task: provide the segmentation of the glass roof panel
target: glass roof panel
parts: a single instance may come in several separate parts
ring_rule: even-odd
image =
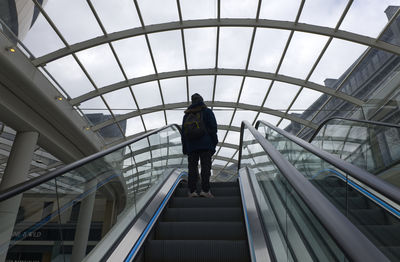
[[[134,37],[125,39],[118,41],[113,42],[112,44],[128,78],[133,78],[147,75],[155,73],[154,68],[149,51],[147,47],[147,44],[144,36]]]
[[[389,5],[399,5],[398,0],[397,2],[390,0],[382,0],[380,1],[354,1],[342,24],[339,29],[343,30],[353,32],[373,37],[377,37],[380,32],[385,25],[388,21],[385,11]]]
[[[224,18],[255,18],[256,16],[257,8],[258,4],[258,0],[231,0],[229,1],[221,1],[221,17]]]
[[[227,68],[244,69],[248,58],[250,44],[253,28],[223,27],[220,30],[220,39],[219,48],[218,67],[223,68]]]
[[[213,111],[218,125],[229,125],[230,121],[232,117],[233,111],[232,109],[224,108],[219,108],[215,107]]]
[[[135,6],[133,0],[121,0],[117,1],[101,0],[97,0],[95,1],[91,1],[103,25],[108,33],[120,31],[141,26],[139,18],[137,14]]]
[[[270,19],[277,20],[294,21],[296,17],[299,7],[299,5],[301,1],[297,0],[285,0],[285,6],[283,9],[282,5],[282,1],[280,0],[269,0],[267,1],[262,1],[262,3],[260,13],[260,19]]]
[[[289,35],[289,31],[281,30],[270,29],[258,28],[256,34],[250,61],[249,65],[249,69],[274,73],[275,72],[280,60],[286,44]],[[273,39],[273,41],[270,40]]]
[[[191,76],[193,77],[189,77],[189,100],[191,96],[191,95],[195,93],[196,93],[200,94],[203,98],[204,101],[211,101],[212,99],[213,88],[214,82],[214,76]]]
[[[225,142],[228,143],[238,145],[240,140],[240,132],[230,131],[229,131],[226,137]]]
[[[216,48],[216,42],[217,32],[216,28],[200,28],[196,29],[190,29],[184,30],[185,43],[187,59],[188,69],[204,68],[212,68],[215,66]]]
[[[338,79],[360,56],[368,47],[362,45],[356,44],[346,41],[337,39],[333,39],[311,77],[310,81],[318,83],[324,85],[324,81],[328,78],[329,79]]]
[[[347,4],[348,0],[325,0],[323,4],[317,0],[310,0],[305,2],[299,22],[310,24],[314,24],[334,28],[339,20]]]
[[[165,125],[165,121],[164,114],[162,111],[158,111],[160,112],[157,112],[146,114],[143,115],[144,122],[147,130],[150,130],[161,127]]]
[[[130,136],[144,131],[143,123],[142,122],[140,117],[133,117],[135,118],[131,118],[127,119],[127,123],[125,135],[128,136]],[[136,142],[134,145],[136,146]],[[136,147],[135,148],[136,150]]]
[[[272,87],[265,104],[264,106],[268,108],[274,109],[282,111],[285,111],[292,101],[300,87],[298,86],[276,81]]]
[[[38,57],[65,47],[65,46],[54,30],[52,29],[50,25],[44,17],[43,15],[39,14],[37,19],[25,36],[22,34],[18,37],[23,39],[22,40],[23,43],[35,57]]]
[[[253,122],[256,116],[256,112],[255,111],[243,110],[237,110],[234,117],[232,124],[232,126],[235,126],[240,127],[243,120],[246,120],[250,122],[251,123]]]
[[[172,78],[170,79],[160,80],[162,90],[164,99],[164,102],[167,104],[171,103],[186,102],[187,100],[187,96],[186,79],[185,77],[182,77],[178,78]]]
[[[108,44],[103,44],[105,45],[98,46],[76,53],[80,61],[83,65],[89,74],[92,79],[98,87],[102,87],[117,82],[123,81],[124,78],[115,58]]]
[[[255,105],[261,105],[264,99],[271,82],[272,81],[268,80],[256,78],[247,77],[244,84],[240,99],[240,103],[243,103]]]
[[[153,82],[149,82],[133,86],[133,92],[138,103],[139,108],[145,108],[154,106],[162,104],[161,98],[157,81],[151,81]]]
[[[109,114],[109,111],[103,101],[100,97],[96,97],[94,98],[89,100],[81,103],[79,107],[85,115],[90,114],[94,114],[98,113],[103,114]],[[99,123],[95,123],[93,124],[97,124]]]
[[[155,61],[158,73],[172,71],[181,70],[185,70],[183,53],[181,32],[178,29],[173,31],[168,31],[159,33],[149,34],[150,47],[151,46]]]
[[[303,88],[296,100],[293,104],[291,111],[298,114],[303,112],[311,106],[323,93],[311,89],[305,88]]]
[[[49,72],[57,81],[66,92],[73,98],[94,90],[94,88],[76,61],[72,56],[67,56],[49,63],[45,67]]]
[[[234,154],[235,154],[237,150],[230,148],[225,147],[221,147],[221,149],[218,153],[218,156],[226,157],[228,158],[232,158]]]
[[[227,132],[226,130],[218,130],[217,134],[219,143],[222,143],[223,139],[224,139],[225,135]]]
[[[202,19],[216,18],[217,8],[217,6],[215,0],[204,0],[200,1],[196,0],[183,0],[185,1],[180,1],[180,5],[181,7],[183,20],[187,20]]]
[[[176,110],[166,110],[167,120],[167,124],[176,124],[181,125],[184,114],[184,110],[182,109],[178,109]]]
[[[129,87],[127,87],[122,89],[111,92],[104,95],[104,97],[112,112],[116,115],[125,114],[133,111],[137,109],[137,108],[130,90],[129,91]]]
[[[222,166],[222,167],[226,165],[228,162],[223,160],[218,159],[214,159],[212,163],[213,165]]]
[[[280,119],[281,118],[273,115],[262,113],[260,113],[257,119],[257,121],[259,120],[263,120],[268,122],[272,124],[272,125],[276,125]]]
[[[68,43],[72,44],[99,36],[103,34],[100,27],[97,22],[88,4],[84,1],[57,0],[59,1],[47,1],[46,5],[44,5],[44,9]],[[63,15],[59,14],[62,9]],[[66,14],[72,14],[70,15],[64,15]],[[73,19],[71,15],[72,15],[73,13]]]
[[[323,48],[328,38],[324,36],[299,32],[295,32],[291,42],[279,73],[285,75],[298,78],[304,79],[308,74]]]
[[[141,12],[144,22],[146,25],[162,23],[170,22],[175,21],[179,21],[179,17],[178,12],[177,5],[175,0],[155,0],[151,1],[145,0],[138,0],[140,12]]]
[[[217,76],[216,88],[215,93],[215,101],[237,102],[239,93],[240,86],[242,81],[243,77],[237,76]]]

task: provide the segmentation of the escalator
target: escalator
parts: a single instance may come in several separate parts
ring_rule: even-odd
[[[211,183],[212,191],[215,197],[214,199],[196,197],[192,198],[187,198],[187,189],[185,184],[181,184],[177,189],[169,204],[154,229],[153,235],[147,240],[144,246],[142,257],[135,260],[136,261],[212,261],[250,261],[250,257],[248,249],[246,231],[241,204],[239,186],[237,182],[235,183]]]
[[[399,188],[350,163],[334,157],[330,154],[315,147],[265,122],[260,121],[257,125],[258,129],[293,166],[309,181],[345,216],[392,261],[400,261],[400,217],[399,206],[400,194]],[[324,138],[319,137],[319,142],[324,141],[327,149],[327,141],[333,139],[328,137]],[[344,150],[343,141],[341,145],[335,147]],[[362,134],[358,128],[358,136],[362,138]],[[349,131],[345,132],[345,136],[349,139]],[[356,154],[348,152],[347,156]],[[361,152],[356,148],[354,152]],[[364,142],[363,149],[367,148]],[[343,160],[353,159],[347,157]],[[326,136],[332,135],[327,132]],[[335,140],[339,140],[336,135]],[[382,170],[382,166],[378,169]]]
[[[374,206],[358,195],[353,197],[349,186],[352,164],[345,169],[344,177],[337,176],[343,163],[326,163],[303,147],[295,148],[291,140],[265,125],[258,124],[258,131],[244,120],[241,130],[238,179],[234,182],[215,182],[210,185],[215,198],[188,198],[186,188],[186,159],[181,152],[180,128],[175,125],[166,126],[24,183],[0,193],[0,211],[16,199],[20,201],[21,207],[10,232],[5,225],[0,226],[1,232],[0,255],[8,261],[26,260],[49,261],[266,261],[397,261],[397,235],[393,233],[394,241],[378,227],[387,224],[369,224],[358,221],[357,215],[368,220],[361,212],[372,213],[382,207],[378,203]],[[395,209],[396,193],[391,187],[367,187],[370,193],[380,192],[384,200],[391,199],[390,206]],[[384,208],[385,221],[392,221],[389,231],[395,232],[396,216],[390,217]],[[374,234],[381,234],[388,243],[378,242]],[[367,184],[368,178],[357,182]],[[345,204],[341,202],[344,196]]]

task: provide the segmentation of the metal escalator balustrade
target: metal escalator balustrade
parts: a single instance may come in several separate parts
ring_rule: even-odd
[[[258,129],[265,138],[299,171],[298,175],[304,177],[310,182],[341,212],[392,261],[398,261],[400,258],[400,235],[399,226],[400,222],[399,201],[400,192],[398,188],[353,165],[335,157],[286,132],[275,127],[268,123],[260,121],[256,124]]]
[[[110,243],[118,243],[134,220],[142,213],[148,202],[167,179],[171,176],[172,170],[187,166],[186,159],[181,152],[181,145],[180,128],[176,125],[169,125],[146,134],[83,159],[44,175],[15,186],[5,191],[0,193],[0,237],[0,260],[30,259],[52,261],[80,261],[91,251],[99,255],[104,256],[110,248]],[[6,213],[9,205],[20,205],[18,214]],[[103,246],[105,237],[109,241],[107,248],[99,252],[97,245]]]
[[[272,252],[277,261],[389,261],[387,257],[357,228],[307,179],[274,147],[274,141],[270,142],[264,139],[265,135],[258,132],[247,121],[242,122],[240,152],[239,159],[240,167],[247,169],[253,187],[264,226],[264,231],[268,236]]]
[[[341,118],[331,118],[321,123],[309,140],[310,143],[332,154],[377,176],[381,179],[400,188],[400,177],[398,173],[400,162],[400,126],[393,124],[381,122]]]

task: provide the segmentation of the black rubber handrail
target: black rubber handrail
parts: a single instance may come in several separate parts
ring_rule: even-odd
[[[374,121],[366,120],[354,119],[350,118],[338,117],[333,117],[325,120],[320,124],[313,134],[309,140],[310,144],[312,142],[315,137],[319,132],[322,128],[324,126],[329,122],[333,120],[343,120],[352,122],[356,122],[374,125],[381,126],[391,127],[394,128],[399,128],[400,130],[400,125],[398,125],[390,123]]]
[[[390,184],[385,181],[366,171],[331,154],[283,130],[276,127],[269,123],[262,120],[258,120],[256,124],[256,128],[257,130],[261,122],[262,123],[298,145],[334,166],[335,167],[363,183],[374,190],[385,196],[396,203],[400,203],[400,189],[394,185]]]
[[[82,166],[92,161],[100,158],[104,156],[122,148],[126,146],[148,137],[165,129],[172,127],[176,127],[181,134],[181,127],[175,124],[171,124],[154,130],[114,146],[81,159],[65,166],[37,177],[21,183],[15,185],[5,190],[0,192],[0,201],[3,201],[22,193],[39,185],[57,177],[66,173],[72,170]]]
[[[261,133],[256,130],[249,122],[243,121],[241,127],[241,135],[239,154],[239,169],[242,152],[243,138],[243,132],[245,128],[249,130],[260,145],[282,174],[316,217],[349,259],[352,261],[369,261],[373,262],[378,261],[389,261],[387,257],[363,234],[317,189],[283,156],[279,152],[272,144],[263,137]]]

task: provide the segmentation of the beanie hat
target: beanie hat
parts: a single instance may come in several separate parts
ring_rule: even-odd
[[[202,102],[203,102],[203,100],[202,96],[197,93],[196,93],[192,95],[191,98],[192,104],[196,104]]]

